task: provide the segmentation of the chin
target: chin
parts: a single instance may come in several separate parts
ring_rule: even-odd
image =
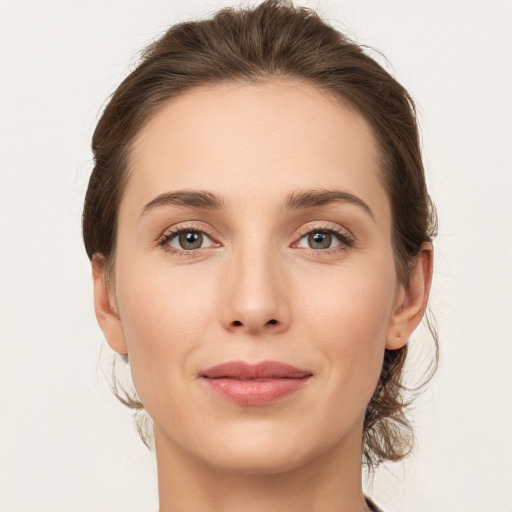
[[[202,455],[198,453],[208,465],[222,471],[255,475],[276,474],[288,472],[298,469],[327,451],[332,444],[326,437],[317,434],[316,439],[302,430],[296,425],[291,428],[283,428],[285,425],[259,424],[251,424],[249,420],[235,428],[218,433],[210,432],[215,438],[215,442],[208,440]]]
[[[307,455],[294,450],[288,450],[278,449],[275,445],[263,447],[256,443],[251,447],[231,447],[230,451],[219,454],[214,454],[210,463],[218,469],[224,472],[233,472],[237,474],[258,475],[268,475],[284,473],[292,471],[300,467],[308,459]]]

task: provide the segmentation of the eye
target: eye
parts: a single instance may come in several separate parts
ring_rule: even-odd
[[[301,238],[297,245],[299,247],[308,248],[318,250],[327,249],[335,247],[341,244],[340,240],[332,233],[333,232],[316,230],[307,234]]]
[[[353,245],[353,241],[352,238],[345,234],[331,229],[315,229],[304,234],[297,243],[296,247],[321,251],[324,250],[333,249],[339,247],[349,247]]]
[[[215,245],[215,243],[202,231],[191,229],[183,229],[166,235],[162,241],[162,245],[166,245],[173,249],[180,251],[191,251]]]

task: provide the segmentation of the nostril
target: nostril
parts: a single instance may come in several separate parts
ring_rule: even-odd
[[[244,322],[238,320],[234,320],[231,324],[232,327],[242,327],[245,325]],[[279,324],[278,320],[274,319],[272,319],[268,321],[263,325],[275,325]]]

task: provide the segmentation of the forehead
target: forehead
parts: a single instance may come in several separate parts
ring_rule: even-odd
[[[262,83],[230,83],[193,89],[171,100],[156,112],[143,128],[134,143],[130,161],[128,185],[121,206],[125,199],[135,207],[141,207],[159,193],[183,189],[204,189],[244,202],[287,194],[293,189],[324,189],[340,188],[373,203],[376,209],[387,209],[387,200],[381,181],[379,152],[372,130],[364,119],[352,109],[313,86],[291,80],[281,80]]]

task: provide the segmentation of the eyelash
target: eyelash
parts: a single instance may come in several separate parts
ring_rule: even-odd
[[[169,245],[169,242],[180,234],[189,232],[200,233],[207,236],[214,244],[219,244],[211,233],[203,226],[199,226],[192,224],[188,224],[184,226],[180,225],[169,229],[158,239],[158,245],[162,247],[166,252],[183,257],[194,257],[199,249],[187,250],[179,250]]]
[[[307,253],[317,257],[326,256],[345,251],[355,245],[355,239],[347,230],[343,230],[330,225],[310,228],[299,231],[299,239],[293,243],[291,247],[301,249]],[[170,246],[169,242],[182,233],[191,232],[200,233],[207,236],[213,243],[219,245],[214,236],[202,226],[198,226],[193,224],[186,224],[188,225],[174,227],[165,232],[157,241],[160,246],[167,252],[182,257],[194,257],[199,250],[206,249],[210,247],[188,250],[180,250]],[[330,248],[323,249],[303,248],[297,246],[306,236],[315,233],[324,233],[332,235],[338,239],[340,245]]]
[[[348,232],[348,230],[338,228],[331,225],[327,226],[316,226],[299,231],[300,239],[291,246],[298,248],[298,245],[304,238],[313,233],[324,233],[332,235],[340,241],[340,245],[331,248],[323,249],[301,248],[307,253],[313,256],[318,257],[327,256],[346,251],[355,245],[356,241],[352,234]]]

